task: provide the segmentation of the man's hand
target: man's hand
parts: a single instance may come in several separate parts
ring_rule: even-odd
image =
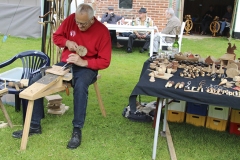
[[[137,35],[138,39],[143,39],[147,36],[143,35],[138,35],[138,37]]]
[[[141,35],[139,35],[136,31],[135,35],[136,35],[138,39],[141,39]]]
[[[140,39],[143,37],[141,35],[137,35],[137,38]]]
[[[66,43],[66,48],[67,46],[69,50],[72,51],[76,51],[77,47],[78,47],[77,43],[73,42],[74,41],[67,40]]]
[[[78,66],[85,67],[87,67],[88,63],[87,60],[84,60],[77,54],[72,53],[68,56],[67,63],[72,63]]]

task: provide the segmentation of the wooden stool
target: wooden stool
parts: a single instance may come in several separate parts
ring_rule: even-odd
[[[97,96],[100,109],[103,116],[106,117],[106,113],[102,100],[98,86],[97,82],[99,78],[100,80],[101,76],[102,75],[97,75],[97,80],[93,83],[95,91]]]

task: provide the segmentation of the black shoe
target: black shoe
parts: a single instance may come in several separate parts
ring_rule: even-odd
[[[222,35],[222,33],[216,33],[218,34],[216,35],[221,37]]]
[[[29,136],[33,135],[34,134],[41,134],[42,133],[40,124],[39,127],[34,128],[30,126],[29,132]],[[23,130],[18,130],[20,131],[16,131],[12,133],[12,137],[17,138],[22,138]]]
[[[146,50],[142,48],[139,52],[142,53]]]
[[[137,122],[152,122],[153,120],[154,119],[150,116],[145,114],[146,113],[140,112],[136,111],[138,112],[132,113],[130,112],[129,116],[128,117],[129,120]]]
[[[127,48],[127,53],[132,53],[132,52],[131,48]]]
[[[81,129],[80,132],[74,132],[73,131],[72,136],[69,142],[68,143],[67,148],[70,149],[76,149],[79,145],[80,147],[82,135],[81,133]]]

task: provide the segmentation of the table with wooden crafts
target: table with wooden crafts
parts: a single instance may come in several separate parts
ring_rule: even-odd
[[[237,109],[240,109],[239,101],[240,99],[239,94],[240,92],[232,89],[228,88],[229,91],[236,92],[238,96],[222,94],[211,94],[205,91],[209,86],[213,86],[217,85],[221,82],[220,78],[215,78],[213,82],[211,75],[209,76],[205,75],[204,77],[200,76],[196,78],[186,78],[179,76],[183,69],[178,68],[176,72],[172,74],[172,77],[168,79],[156,78],[154,82],[150,82],[151,77],[149,75],[152,71],[150,68],[150,63],[153,63],[153,59],[150,57],[143,65],[142,71],[138,82],[134,88],[129,98],[129,105],[132,107],[136,107],[136,102],[137,96],[142,95],[157,97],[160,99],[158,104],[157,115],[155,121],[156,121],[154,139],[152,157],[153,160],[156,158],[157,143],[158,139],[160,119],[161,114],[162,100],[164,99],[168,100],[169,99],[181,100],[194,103],[203,104],[210,104],[218,106],[229,107]],[[163,134],[166,130],[166,119],[168,107],[166,102],[165,109],[163,127]],[[173,86],[179,82],[184,82],[184,87],[180,89]],[[166,87],[168,81],[174,81],[175,84],[171,87]],[[197,89],[201,83],[202,89],[197,92]],[[185,89],[188,88],[188,90]]]

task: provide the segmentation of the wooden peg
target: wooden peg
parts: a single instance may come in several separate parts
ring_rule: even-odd
[[[165,86],[167,88],[169,84],[171,81],[168,81]]]
[[[183,82],[181,82],[179,86],[180,89],[184,87],[183,86],[186,84]]]
[[[168,87],[172,87],[173,86],[175,82],[174,81],[170,81],[170,84],[169,82]]]
[[[175,90],[176,89],[179,87],[180,83],[179,81],[175,86]]]

